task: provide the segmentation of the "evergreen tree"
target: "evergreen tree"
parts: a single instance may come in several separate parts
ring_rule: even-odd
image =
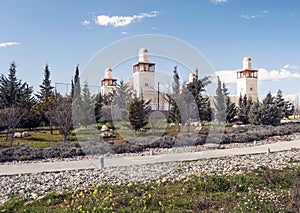
[[[235,119],[235,117],[237,114],[237,108],[235,104],[236,103],[231,102],[231,101],[230,97],[226,97],[225,101],[226,107],[226,122],[231,123],[233,123]]]
[[[146,102],[146,101],[138,97],[134,97],[129,104],[128,113],[128,115],[129,121],[132,127],[135,131],[135,135],[137,131],[144,127],[148,124],[148,115],[151,110],[149,105],[150,101],[150,100]]]
[[[80,82],[79,71],[79,67],[78,67],[79,65],[76,66],[76,67],[74,79],[74,97],[77,98],[81,99],[81,87]]]
[[[178,105],[180,93],[180,85],[179,76],[177,70],[177,66],[175,66],[174,69],[172,88],[172,95],[168,95],[169,102],[170,106],[169,119],[170,122],[176,123],[180,123],[181,121],[180,111]]]
[[[86,127],[94,122],[94,109],[92,103],[90,91],[88,87],[88,84],[86,80],[84,83],[84,85],[82,91],[82,105],[81,109],[82,113],[81,114],[81,124],[85,126]]]
[[[42,84],[38,87],[40,87],[40,91],[39,94],[35,95],[40,99],[38,100],[44,100],[48,98],[53,92],[54,87],[51,84],[50,76],[50,72],[48,64],[46,64],[44,71],[44,78]]]
[[[95,117],[96,123],[99,123],[101,119],[102,115],[102,113],[103,99],[101,93],[99,93],[95,96],[94,100],[95,112]]]
[[[33,104],[34,99],[32,95],[33,90],[31,86],[30,88],[27,83],[22,83],[20,79],[19,81],[16,76],[16,65],[13,61],[10,65],[8,77],[6,77],[2,74],[0,78],[0,100],[1,108],[14,107],[20,107],[24,109],[29,110],[30,108],[34,103]]]
[[[277,107],[281,109],[281,118],[287,118],[292,115],[293,115],[293,114],[295,110],[295,108],[293,104],[288,101],[285,101],[285,99],[283,97],[282,91],[280,90],[279,89],[275,98],[275,102],[277,106]]]
[[[128,109],[128,104],[132,99],[133,93],[132,91],[126,83],[125,84],[123,80],[122,79],[118,85],[117,83],[116,89],[110,96],[112,99],[112,103],[113,105],[117,105],[120,108]]]
[[[239,121],[240,121],[244,124],[249,124],[249,112],[251,107],[253,103],[251,97],[249,100],[246,95],[245,93],[244,97],[240,96],[239,99],[239,104],[238,117]]]
[[[268,93],[264,99],[263,99],[261,107],[261,120],[262,124],[267,125],[278,125],[280,124],[281,116],[281,109],[278,107],[277,106],[275,102],[275,98],[270,94],[272,93]]]
[[[174,72],[173,76],[173,80],[174,82],[172,84],[173,93],[175,94],[179,94],[180,92],[180,80],[179,75],[177,71],[177,66],[174,66],[174,71],[172,72]]]
[[[79,69],[78,64],[76,67],[75,74],[73,82],[73,86],[71,90],[72,104],[72,110],[74,117],[73,119],[74,125],[80,125],[81,119],[83,115],[82,106],[82,101],[80,80],[79,73]]]
[[[249,120],[250,124],[255,125],[260,125],[262,123],[261,119],[262,117],[261,112],[262,114],[261,110],[262,110],[259,102],[254,102],[250,109],[249,115],[247,116],[249,116]]]
[[[204,77],[203,79],[199,79],[198,74],[198,70],[196,70],[196,74],[195,78],[192,83],[187,86],[187,87],[193,96],[197,106],[200,119],[200,120],[204,120],[211,121],[212,117],[211,111],[212,113],[212,111],[209,99],[209,97],[204,95],[205,89],[206,86],[212,82],[209,79],[209,77]]]
[[[214,103],[216,110],[216,118],[218,122],[224,122],[226,118],[226,110],[225,99],[224,88],[222,88],[222,84],[219,78],[220,77],[217,77],[218,83],[216,91],[216,94],[215,98]]]
[[[133,92],[125,82],[122,79],[118,85],[117,83],[116,89],[112,93],[107,96],[104,97],[104,104],[108,105],[109,109],[108,113],[105,113],[107,114],[102,117],[104,117],[111,122],[111,126],[114,128],[113,120],[117,120],[128,121],[128,112],[129,104],[132,100],[134,94]],[[108,107],[104,107],[104,109],[106,108]]]

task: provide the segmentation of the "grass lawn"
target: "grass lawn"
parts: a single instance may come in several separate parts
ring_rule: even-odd
[[[0,211],[15,212],[284,212],[298,212],[300,207],[300,168],[291,168],[280,170],[261,169],[245,174],[240,174],[229,176],[219,176],[217,175],[205,177],[201,176],[192,176],[180,181],[157,183],[120,186],[103,185],[82,191],[72,192],[66,193],[62,195],[56,195],[54,191],[38,201],[23,201],[13,198],[11,201],[0,207]]]

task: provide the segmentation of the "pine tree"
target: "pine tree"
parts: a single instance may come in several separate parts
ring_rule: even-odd
[[[127,114],[128,108],[133,96],[133,92],[132,91],[126,83],[122,80],[121,80],[119,84],[117,84],[116,88],[113,92],[108,95],[103,97],[103,102],[104,106],[103,108],[103,112],[107,112],[102,116],[105,118],[110,121],[112,126],[113,126],[113,124],[112,120],[127,120]]]
[[[118,85],[117,83],[116,89],[114,92],[109,95],[110,96],[112,100],[112,104],[115,105],[116,105],[120,108],[128,109],[128,104],[132,99],[133,93],[132,91],[126,83],[125,84],[123,80],[122,79]]]
[[[190,84],[187,87],[193,96],[197,106],[200,119],[201,120],[211,121],[212,117],[212,111],[209,99],[209,97],[204,95],[205,89],[206,86],[212,82],[209,79],[209,77],[205,77],[201,79],[199,79],[198,74],[198,70],[196,70],[196,75],[194,81]]]
[[[53,92],[54,87],[51,84],[50,76],[50,72],[48,64],[46,64],[44,71],[44,78],[42,84],[38,87],[40,87],[40,91],[39,94],[35,95],[40,99],[38,100],[44,100],[48,98]]]
[[[275,102],[277,106],[277,107],[281,109],[281,118],[287,118],[292,115],[293,115],[294,111],[295,111],[295,107],[294,106],[291,102],[287,101],[285,101],[284,97],[283,99],[283,95],[281,90],[278,90],[277,94],[275,98]]]
[[[17,79],[16,74],[16,65],[13,61],[10,65],[8,77],[6,77],[2,74],[0,78],[0,100],[1,108],[5,108],[14,106],[29,110],[29,109],[34,103],[33,104],[34,98],[33,100],[32,94],[33,90],[31,86],[30,88],[27,83],[22,83],[22,81]]]
[[[178,123],[182,122],[181,121],[180,111],[178,105],[180,93],[180,87],[179,76],[177,70],[177,66],[175,66],[174,69],[172,88],[172,95],[168,95],[169,102],[170,106],[169,118],[169,122]]]
[[[224,122],[226,118],[226,110],[225,99],[224,88],[222,88],[222,84],[219,78],[220,77],[217,77],[218,83],[216,91],[216,94],[215,98],[214,103],[216,110],[216,117],[215,117],[219,123],[222,122]]]
[[[82,110],[81,117],[81,121],[80,123],[86,127],[94,122],[94,109],[92,103],[90,91],[88,87],[88,82],[86,81],[85,80],[84,85],[82,91],[82,99],[81,112]]]
[[[137,132],[137,131],[144,127],[148,124],[148,115],[150,111],[151,110],[149,105],[150,101],[150,100],[146,102],[146,101],[138,97],[134,97],[129,104],[128,113],[128,115],[129,121],[132,127],[135,131],[135,135]]]
[[[259,125],[263,122],[261,120],[262,114],[261,116],[262,111],[260,110],[262,110],[259,102],[254,102],[250,109],[249,114],[249,120],[250,124],[255,125]]]
[[[96,123],[99,123],[101,119],[102,115],[102,113],[103,99],[101,93],[99,93],[95,96],[94,100],[95,112],[95,117]]]
[[[280,124],[281,116],[281,109],[278,107],[277,106],[274,99],[275,99],[271,94],[269,92],[263,100],[261,106],[261,120],[262,124],[267,125],[278,125]]]
[[[249,112],[251,107],[253,103],[251,97],[249,100],[246,95],[246,94],[242,97],[241,95],[239,98],[239,104],[238,117],[239,121],[240,121],[244,124],[249,124]]]

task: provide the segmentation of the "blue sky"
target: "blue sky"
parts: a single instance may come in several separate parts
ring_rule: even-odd
[[[279,89],[283,90],[285,94],[294,94],[299,93],[300,73],[300,2],[296,0],[254,0],[250,1],[240,0],[204,0],[187,3],[187,1],[146,1],[138,0],[130,1],[126,0],[98,1],[89,0],[85,1],[79,0],[68,1],[56,0],[0,0],[0,72],[7,75],[9,64],[16,60],[18,77],[32,85],[36,91],[43,78],[43,70],[47,62],[50,66],[52,83],[62,82],[69,83],[73,75],[77,63],[82,70],[90,59],[101,49],[118,40],[137,35],[146,34],[160,34],[176,37],[185,41],[203,53],[213,66],[216,71],[220,71],[221,77],[228,85],[234,95],[236,91],[233,83],[234,70],[241,68],[243,57],[247,54],[253,59],[253,67],[258,68],[261,77],[259,94],[263,95],[270,91],[274,93]],[[173,63],[170,67],[170,74],[173,68]],[[152,47],[147,47],[150,52]],[[131,72],[130,66],[127,72]]]

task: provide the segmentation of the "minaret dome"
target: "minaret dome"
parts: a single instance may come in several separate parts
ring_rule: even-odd
[[[110,79],[113,78],[112,75],[112,69],[110,68],[106,68],[105,73],[105,77],[106,79]]]
[[[244,57],[243,62],[243,69],[252,69],[252,65],[251,58],[249,56],[245,56],[247,57]]]
[[[142,47],[139,51],[139,62],[148,62],[148,50],[146,48]]]

